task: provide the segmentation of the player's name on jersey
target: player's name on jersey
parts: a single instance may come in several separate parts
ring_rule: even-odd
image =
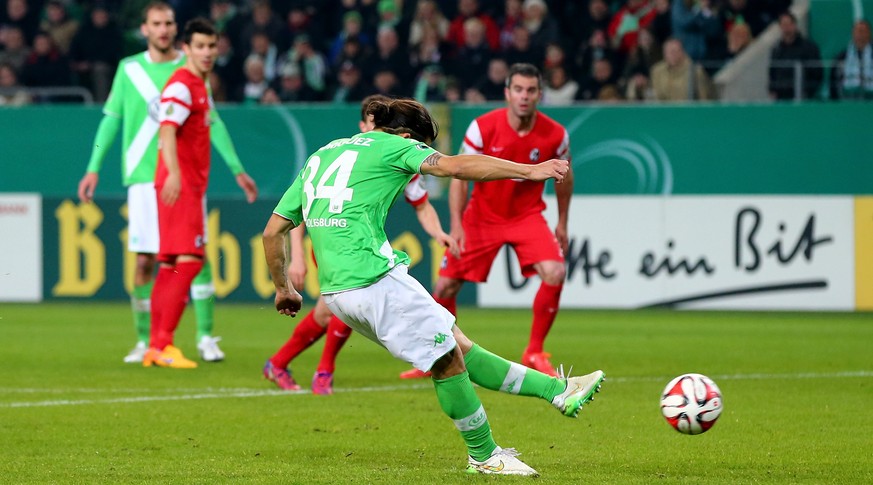
[[[360,137],[355,138],[351,138],[343,139],[336,140],[328,144],[321,148],[323,150],[335,148],[340,146],[347,145],[369,146],[374,141],[372,138]]]
[[[342,218],[334,219],[330,218],[311,218],[305,220],[306,226],[310,228],[317,227],[340,227],[345,228],[348,224],[346,219]]]

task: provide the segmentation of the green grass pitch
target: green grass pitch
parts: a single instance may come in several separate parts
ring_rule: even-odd
[[[13,483],[520,483],[528,478],[464,476],[465,447],[450,421],[441,413],[429,381],[403,382],[395,376],[407,367],[370,342],[354,334],[339,358],[333,397],[279,392],[260,377],[263,363],[287,337],[297,320],[278,316],[267,301],[262,305],[217,305],[215,326],[228,360],[191,371],[148,369],[120,362],[134,340],[128,305],[67,303],[32,305],[0,304],[0,482]],[[861,313],[761,313],[641,311],[562,311],[546,344],[555,364],[573,365],[574,375],[601,368],[608,374],[601,393],[574,420],[562,416],[545,401],[480,390],[498,444],[522,451],[521,458],[541,473],[536,483],[811,483],[873,483],[873,315]],[[659,394],[672,376],[695,371],[712,377],[724,393],[725,410],[714,428],[701,436],[685,436],[673,431],[659,414]],[[519,359],[529,331],[529,312],[462,308],[458,320],[468,335],[488,349],[512,359]],[[322,348],[320,342],[293,363],[298,381],[307,388]],[[189,308],[177,334],[177,343],[188,356],[195,356],[193,318]]]

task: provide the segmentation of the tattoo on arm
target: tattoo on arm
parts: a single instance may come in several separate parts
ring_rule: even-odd
[[[430,155],[424,160],[423,164],[426,164],[430,166],[437,166],[439,162],[439,161],[443,156],[442,154],[438,152],[434,152],[434,153]]]

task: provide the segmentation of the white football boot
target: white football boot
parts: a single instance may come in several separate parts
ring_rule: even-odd
[[[594,399],[594,394],[600,391],[602,383],[605,379],[604,371],[598,370],[594,372],[583,376],[565,378],[567,386],[564,392],[555,397],[551,403],[564,415],[570,417],[576,417],[582,406]],[[559,376],[563,378],[563,367],[561,367]]]
[[[203,336],[197,346],[198,351],[202,360],[209,362],[218,362],[224,360],[225,355],[218,346],[217,342],[221,341],[221,337]]]
[[[498,446],[487,460],[483,461],[478,461],[471,457],[469,457],[466,473],[473,474],[489,474],[530,476],[535,477],[539,475],[537,471],[516,458],[520,453],[513,448],[502,448]]]
[[[132,349],[130,351],[123,359],[124,363],[142,363],[143,360],[148,347],[145,343],[141,342],[137,342],[136,346]]]

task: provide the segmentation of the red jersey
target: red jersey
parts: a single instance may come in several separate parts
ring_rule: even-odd
[[[182,180],[182,190],[191,190],[201,193],[206,191],[210,166],[210,111],[213,104],[203,80],[184,67],[177,69],[167,82],[161,94],[159,121],[161,125],[174,124],[178,129],[176,136],[178,161]],[[168,174],[161,152],[159,148],[158,163],[155,178],[155,187],[161,187]]]
[[[528,134],[521,136],[508,124],[508,108],[500,108],[487,113],[475,119],[467,129],[461,151],[466,154],[484,154],[524,164],[535,164],[555,158],[569,160],[570,154],[568,133],[564,127],[541,112],[537,113],[534,125]],[[545,183],[521,180],[496,180],[498,181],[475,182],[468,206],[466,210],[484,222],[506,222],[543,211],[546,206],[542,196]]]

